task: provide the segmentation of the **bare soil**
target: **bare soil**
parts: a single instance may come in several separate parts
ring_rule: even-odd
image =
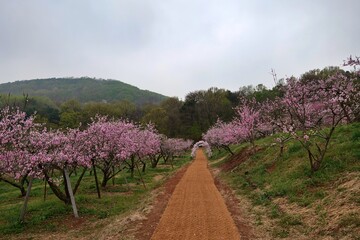
[[[251,227],[249,222],[250,220],[245,218],[246,214],[244,214],[244,210],[242,209],[241,208],[242,203],[231,188],[225,183],[219,179],[216,175],[217,175],[216,171],[213,171],[214,178],[216,187],[218,188],[221,194],[224,198],[227,206],[230,212],[239,231],[242,240],[248,240],[253,239],[255,238],[252,227]]]
[[[180,170],[172,177],[166,182],[161,193],[154,199],[153,204],[150,211],[146,215],[144,219],[134,224],[139,226],[135,234],[135,238],[139,240],[147,240],[151,237],[157,226],[158,221],[159,222],[162,215],[171,196],[180,180],[183,176],[186,171],[188,166],[186,166]]]
[[[202,150],[198,150],[196,156],[195,160],[188,169],[174,191],[155,231],[151,238],[152,240],[185,239],[191,240],[206,239],[214,239],[218,240],[223,239],[229,240],[236,239],[240,239],[240,234],[227,208],[224,200],[214,183],[214,180],[207,166],[208,162]]]

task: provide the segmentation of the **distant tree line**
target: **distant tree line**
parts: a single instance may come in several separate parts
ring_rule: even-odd
[[[97,102],[81,103],[73,98],[57,105],[47,97],[0,95],[0,108],[7,105],[17,107],[31,116],[36,111],[36,121],[47,124],[49,127],[62,129],[71,128],[77,128],[81,124],[84,128],[96,115],[107,116],[114,119],[127,119],[145,124],[150,122],[154,124],[159,132],[173,138],[179,137],[197,140],[201,139],[201,135],[219,119],[226,121],[231,120],[234,114],[234,107],[238,105],[241,96],[245,96],[250,97],[254,96],[259,99],[272,98],[280,93],[275,89],[268,90],[264,85],[259,85],[255,87],[249,86],[240,88],[239,91],[233,92],[223,89],[213,88],[191,92],[186,96],[184,101],[174,97],[168,98],[164,100],[159,104],[147,104],[140,106],[128,101],[102,102]]]
[[[262,84],[255,86],[245,86],[234,92],[227,90],[213,87],[207,90],[194,91],[187,94],[183,101],[176,97],[167,98],[158,104],[151,104],[137,105],[129,101],[97,102],[81,103],[77,100],[71,99],[64,102],[55,104],[53,101],[45,97],[29,96],[18,96],[0,95],[0,107],[7,105],[19,107],[23,111],[30,115],[36,112],[36,121],[46,123],[49,127],[62,129],[71,128],[77,128],[81,124],[84,128],[96,115],[105,116],[115,119],[125,119],[146,124],[150,122],[154,124],[160,133],[172,138],[183,138],[187,139],[200,140],[205,132],[219,120],[223,122],[228,122],[235,117],[235,108],[241,105],[240,99],[254,99],[260,103],[267,100],[272,100],[283,95],[284,83],[283,79],[277,80],[274,74],[275,86],[270,89]],[[353,74],[350,72],[346,72],[336,67],[328,67],[321,70],[317,69],[306,72],[300,77],[300,81],[312,81],[323,78],[332,74],[336,71],[343,71],[344,74]],[[360,84],[359,80],[356,84]]]

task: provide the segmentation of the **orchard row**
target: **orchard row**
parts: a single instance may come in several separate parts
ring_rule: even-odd
[[[72,196],[66,186],[64,190],[59,186],[64,186],[66,172],[72,172],[78,170],[83,171],[72,190],[75,195],[86,171],[90,169],[96,174],[96,170],[100,170],[102,174],[101,186],[105,187],[109,180],[125,169],[129,170],[133,176],[135,168],[141,166],[145,171],[146,164],[150,163],[152,167],[156,167],[161,158],[172,163],[172,159],[190,149],[192,141],[174,138],[168,138],[163,135],[158,134],[154,127],[150,125],[144,127],[134,123],[122,120],[109,120],[105,117],[97,117],[89,124],[85,130],[69,129],[65,132],[49,130],[41,125],[34,122],[34,116],[27,117],[25,113],[18,110],[13,110],[5,107],[0,114],[0,179],[20,189],[23,196],[26,194],[25,183],[34,178],[43,179],[47,182],[56,196],[69,205]],[[65,177],[58,178],[59,174]]]
[[[281,92],[281,96],[261,102],[259,102],[254,99],[242,99],[240,104],[236,109],[235,117],[229,122],[225,123],[220,120],[203,135],[203,139],[209,143],[212,147],[226,149],[232,154],[229,145],[247,141],[254,145],[255,139],[264,136],[278,133],[276,139],[277,146],[280,146],[280,156],[283,152],[286,142],[294,139],[300,142],[307,153],[312,172],[316,171],[320,168],[331,140],[334,131],[339,124],[349,123],[353,121],[359,121],[360,103],[360,71],[355,68],[360,65],[360,58],[350,58],[345,62],[344,66],[351,66],[355,69],[352,73],[341,71],[340,70],[328,76],[324,77],[319,76],[315,78],[307,79],[306,78],[298,79],[292,77],[287,80],[286,84],[280,86]]]

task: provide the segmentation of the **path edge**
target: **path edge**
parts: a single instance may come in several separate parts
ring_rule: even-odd
[[[220,170],[216,168],[210,166],[208,161],[208,168],[214,180],[214,183],[224,200],[227,208],[237,228],[240,235],[241,240],[248,240],[256,238],[253,233],[253,229],[249,223],[249,221],[244,218],[243,210],[241,208],[241,202],[237,196],[235,192],[225,181],[220,178],[219,173]]]
[[[161,190],[152,201],[152,208],[150,212],[146,214],[144,219],[134,223],[132,223],[139,226],[134,235],[136,240],[149,240],[152,236],[159,223],[161,218],[176,187],[180,181],[190,165],[191,165],[192,161],[181,167],[181,168],[175,172],[172,176],[165,180],[165,181],[160,188]]]

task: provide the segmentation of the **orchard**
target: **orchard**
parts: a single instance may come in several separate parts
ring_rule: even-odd
[[[305,152],[312,173],[321,169],[335,130],[339,125],[360,120],[360,86],[359,82],[360,72],[356,69],[360,64],[359,58],[349,58],[343,66],[354,67],[354,71],[346,72],[339,69],[327,75],[313,78],[300,78],[290,77],[283,83],[276,86],[274,96],[263,99],[239,94],[232,117],[227,113],[224,118],[212,119],[217,114],[208,114],[209,118],[203,125],[199,124],[183,131],[198,131],[204,126],[212,124],[202,135],[202,141],[197,137],[192,138],[198,141],[194,145],[192,140],[185,140],[186,136],[170,137],[158,131],[159,126],[149,123],[139,123],[129,120],[111,118],[107,116],[95,116],[87,125],[64,129],[52,129],[36,120],[36,115],[29,115],[17,108],[5,107],[0,111],[0,181],[17,188],[24,199],[19,221],[24,221],[27,206],[34,178],[44,183],[44,200],[46,196],[46,186],[49,186],[54,196],[65,204],[72,206],[75,217],[79,217],[75,197],[82,187],[82,182],[87,172],[93,179],[95,198],[101,198],[102,193],[112,180],[113,185],[119,173],[128,172],[131,178],[137,175],[145,189],[146,187],[143,177],[148,165],[156,169],[161,162],[173,168],[175,159],[188,155],[192,147],[191,156],[194,158],[198,149],[203,148],[208,157],[212,157],[212,149],[224,149],[231,155],[235,154],[230,146],[236,144],[247,143],[253,148],[259,138],[275,135],[273,147],[279,147],[281,157],[288,141],[297,141]],[[183,113],[198,103],[205,107],[205,100],[192,95],[192,102],[184,104]],[[193,115],[177,119],[179,121],[195,118],[197,111],[192,111]],[[212,89],[203,96],[218,94],[217,89]],[[180,129],[171,129],[176,133]],[[226,93],[219,91],[221,96]]]
[[[1,133],[0,160],[0,180],[12,185],[20,190],[22,196],[26,196],[24,205],[20,220],[23,221],[32,184],[33,179],[44,180],[50,187],[55,196],[66,204],[72,204],[75,216],[78,217],[74,196],[80,187],[85,172],[89,171],[93,173],[98,196],[100,198],[101,188],[105,188],[109,180],[115,178],[118,173],[125,170],[130,171],[132,178],[141,163],[143,172],[149,159],[163,159],[166,163],[170,157],[171,164],[175,156],[180,156],[190,149],[193,141],[167,138],[158,134],[155,128],[151,125],[143,126],[132,122],[121,120],[110,120],[105,117],[96,117],[83,131],[78,128],[64,131],[48,129],[34,121],[34,116],[27,116],[24,112],[6,107],[1,112],[0,129]],[[74,186],[70,185],[69,175],[77,171],[81,172]],[[98,170],[100,170],[102,179],[99,179]],[[151,165],[156,168],[156,163]],[[27,182],[27,190],[25,186]]]

